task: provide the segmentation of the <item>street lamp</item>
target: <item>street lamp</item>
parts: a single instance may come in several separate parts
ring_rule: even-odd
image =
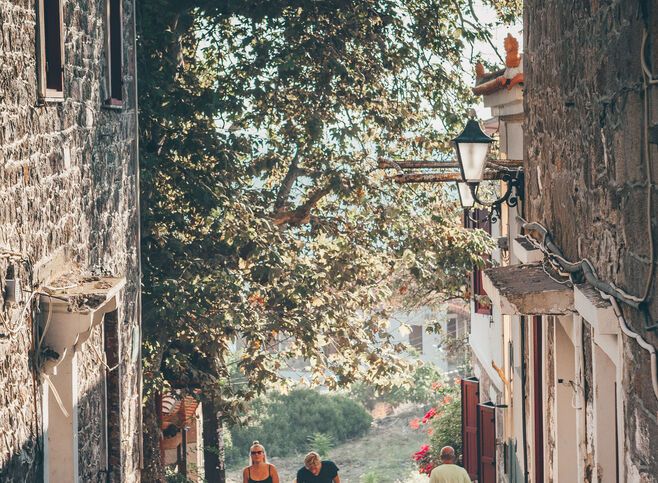
[[[500,219],[502,202],[511,207],[517,206],[519,200],[523,195],[523,173],[521,169],[513,170],[505,168],[497,168],[497,179],[505,181],[507,186],[504,194],[498,199],[491,201],[481,200],[477,194],[479,184],[484,178],[488,151],[493,139],[483,132],[478,122],[471,116],[461,134],[454,139],[458,162],[462,177],[462,183],[458,183],[460,198],[463,207],[468,210],[476,203],[491,208],[489,216],[492,223]],[[470,197],[466,194],[465,187],[469,187]]]
[[[460,202],[462,206],[466,211],[472,209],[475,203],[475,200],[467,183],[463,182],[457,182],[456,185],[457,185]]]
[[[478,183],[483,179],[487,155],[490,145],[494,140],[483,132],[479,124],[474,118],[470,118],[460,135],[453,140],[456,148],[457,157],[462,176],[463,181],[467,183]]]

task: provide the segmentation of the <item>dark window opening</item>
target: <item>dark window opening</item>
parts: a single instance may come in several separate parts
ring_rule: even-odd
[[[108,481],[121,481],[120,474],[121,461],[120,408],[120,347],[118,314],[116,310],[105,315],[103,326],[105,360],[107,365],[105,369],[106,377],[106,445]]]
[[[121,21],[122,15],[121,0],[108,0],[108,16],[107,20],[108,26],[108,92],[109,96],[107,103],[113,105],[122,105],[123,100],[122,77],[122,30]]]
[[[457,337],[457,319],[455,318],[450,318],[447,324],[447,328],[446,332],[449,337]]]
[[[422,354],[423,350],[423,326],[413,325],[411,327],[411,332],[409,336],[409,342],[411,346],[415,348],[418,352]]]
[[[40,24],[42,29],[41,38],[41,66],[42,85],[41,94],[46,97],[61,97],[63,93],[63,38],[60,0],[42,0],[40,12],[41,14]]]

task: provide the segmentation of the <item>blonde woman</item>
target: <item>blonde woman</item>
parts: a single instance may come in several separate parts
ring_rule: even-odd
[[[243,470],[243,483],[279,483],[279,478],[278,473],[274,465],[267,463],[267,459],[265,449],[258,441],[254,441],[250,449],[250,465]]]

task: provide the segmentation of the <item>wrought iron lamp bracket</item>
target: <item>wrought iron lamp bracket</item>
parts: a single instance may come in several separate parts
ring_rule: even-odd
[[[477,188],[480,183],[468,183],[468,185],[474,200],[480,205],[491,208],[489,218],[491,223],[497,222],[501,216],[501,207],[504,202],[510,207],[514,207],[518,205],[519,200],[523,200],[524,196],[524,181],[523,170],[503,170],[499,171],[500,175],[498,179],[506,183],[506,189],[504,194],[498,199],[491,201],[482,200],[477,195]]]

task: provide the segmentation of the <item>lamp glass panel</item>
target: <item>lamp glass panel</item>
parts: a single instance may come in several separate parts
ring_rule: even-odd
[[[458,181],[457,185],[461,203],[463,208],[467,209],[473,207],[475,203],[471,190],[467,183],[459,182]]]
[[[460,159],[462,165],[464,176],[464,181],[475,182],[482,181],[484,174],[487,154],[489,147],[489,143],[465,143],[457,143],[457,149],[459,149]]]

